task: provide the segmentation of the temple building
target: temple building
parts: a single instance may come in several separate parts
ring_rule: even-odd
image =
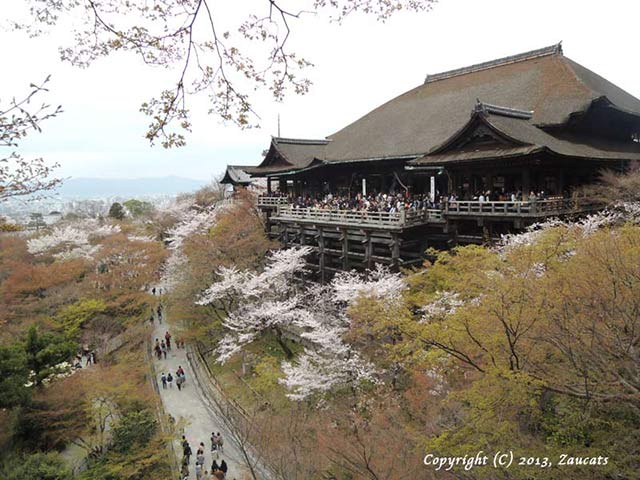
[[[640,160],[640,100],[563,55],[561,44],[450,71],[427,76],[423,84],[387,102],[341,130],[323,139],[295,139],[274,137],[261,164],[246,171],[252,177],[266,177],[267,193],[257,202],[266,215],[268,232],[286,245],[312,245],[315,250],[314,263],[322,276],[335,270],[370,267],[379,262],[401,267],[422,261],[426,248],[490,241],[503,233],[521,230],[529,224],[551,216],[580,215],[601,207],[597,200],[580,196],[580,187],[596,180],[602,169],[625,170],[632,161]],[[355,199],[368,205],[383,195],[388,208],[335,208],[336,199]]]

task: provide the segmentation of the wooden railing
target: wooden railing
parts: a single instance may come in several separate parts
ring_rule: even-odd
[[[601,208],[601,204],[587,199],[569,199],[563,198],[527,201],[445,201],[440,208],[432,209],[404,210],[397,212],[374,212],[370,211],[312,208],[301,208],[290,206],[288,197],[260,197],[257,205],[273,207],[275,212],[271,219],[276,220],[381,228],[401,228],[430,223],[442,223],[449,217],[469,216],[484,217],[517,217],[540,218],[573,213],[592,211]]]
[[[468,216],[539,217],[544,217],[575,212],[580,212],[593,210],[601,207],[598,203],[585,199],[572,199],[559,198],[552,199],[525,201],[488,201],[484,202],[476,201],[449,201],[444,203],[443,208],[443,215],[446,216]]]
[[[425,223],[442,221],[442,212],[438,209],[431,209],[411,210],[395,212],[379,212],[331,209],[299,208],[284,206],[279,206],[272,220],[291,220],[333,224],[343,224],[360,226],[385,227],[403,227]]]
[[[258,207],[276,207],[280,205],[286,205],[290,203],[290,199],[288,197],[278,196],[259,196],[257,203]]]

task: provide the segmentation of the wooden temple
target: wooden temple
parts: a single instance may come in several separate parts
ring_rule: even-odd
[[[390,101],[325,139],[294,139],[274,137],[261,164],[250,170],[251,177],[267,177],[267,194],[259,198],[258,205],[264,212],[269,233],[287,245],[311,245],[315,253],[311,261],[323,277],[337,270],[372,267],[375,262],[401,267],[421,262],[428,247],[445,248],[458,244],[488,242],[504,233],[522,230],[532,223],[551,216],[581,215],[601,207],[596,200],[579,196],[580,187],[595,181],[602,169],[625,170],[631,162],[640,160],[640,100],[563,55],[561,44],[426,77],[423,84]],[[431,200],[426,207],[395,211],[371,211],[294,207],[296,198],[346,197],[375,195],[383,192],[408,198],[418,196]]]

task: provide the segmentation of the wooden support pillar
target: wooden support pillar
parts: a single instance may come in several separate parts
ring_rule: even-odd
[[[349,268],[348,245],[348,238],[347,231],[345,228],[342,232],[342,239],[341,237],[342,245],[342,256],[343,270],[347,271]]]
[[[269,210],[265,210],[265,227],[268,235],[271,231],[272,225],[270,217],[271,217],[271,213]]]
[[[271,182],[271,178],[269,177],[267,177],[267,194],[271,194],[272,192]]]
[[[372,269],[372,264],[373,248],[371,232],[367,231],[365,234],[365,267],[368,269]]]
[[[322,227],[317,227],[318,237],[318,245],[319,265],[320,279],[322,284],[326,283],[325,282],[325,240]]]
[[[305,237],[304,229],[304,225],[300,224],[298,227],[299,231],[299,242],[301,246],[304,246],[306,244]]]
[[[398,235],[394,233],[392,236],[391,253],[392,261],[392,265],[395,269],[399,267],[400,259],[400,248],[401,240]]]

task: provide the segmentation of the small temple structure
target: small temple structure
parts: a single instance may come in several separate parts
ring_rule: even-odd
[[[323,139],[297,139],[274,137],[262,162],[256,167],[229,166],[224,181],[238,186],[256,177],[266,177],[267,193],[258,199],[258,206],[264,211],[268,232],[286,245],[311,245],[315,253],[311,261],[322,277],[337,270],[370,267],[377,262],[399,267],[421,262],[428,247],[445,248],[459,244],[488,242],[504,233],[518,231],[549,216],[581,215],[602,207],[596,200],[580,196],[580,187],[595,181],[603,169],[623,171],[640,158],[640,100],[563,55],[561,44],[425,77],[423,84],[387,102],[341,130]]]

